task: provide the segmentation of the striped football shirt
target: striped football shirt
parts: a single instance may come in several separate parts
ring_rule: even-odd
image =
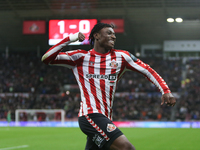
[[[78,116],[81,116],[93,113],[100,113],[106,116],[110,119],[112,119],[112,109],[114,97],[115,92],[117,83],[123,75],[125,71],[135,71],[140,73],[147,77],[150,81],[156,85],[162,94],[166,93],[170,93],[170,90],[165,82],[156,71],[155,71],[148,65],[143,62],[127,51],[121,50],[112,49],[105,54],[99,53],[92,49],[88,51],[82,50],[75,50],[64,52],[60,52],[64,47],[70,43],[69,36],[51,48],[44,54],[43,58],[43,62],[50,65],[57,65],[66,67],[71,69],[76,79],[79,86],[81,95],[81,99],[80,108]]]

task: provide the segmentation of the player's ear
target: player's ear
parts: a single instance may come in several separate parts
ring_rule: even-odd
[[[98,33],[94,33],[93,35],[95,39],[99,39],[100,34],[97,32]]]

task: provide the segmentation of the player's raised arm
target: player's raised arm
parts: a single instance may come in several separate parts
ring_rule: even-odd
[[[41,60],[46,64],[50,64],[52,61],[56,59],[57,55],[59,55],[59,54],[63,48],[67,46],[69,44],[73,42],[76,42],[78,39],[80,42],[84,41],[85,37],[85,35],[83,33],[79,32],[76,33],[71,35],[65,38],[61,41],[55,45],[53,46],[43,55]]]

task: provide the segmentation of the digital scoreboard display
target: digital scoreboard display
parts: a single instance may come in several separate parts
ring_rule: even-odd
[[[75,19],[71,20],[50,20],[49,23],[49,42],[48,40],[49,45],[54,45],[61,41],[63,39],[71,34],[73,34],[77,32],[82,32],[85,36],[85,40],[82,42],[77,41],[77,42],[72,43],[69,45],[85,45],[89,44],[89,36],[92,29],[97,22],[97,19]]]

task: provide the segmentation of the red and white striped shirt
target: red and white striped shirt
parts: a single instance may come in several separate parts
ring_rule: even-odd
[[[77,50],[62,52],[61,51],[64,47],[70,43],[69,36],[59,43],[49,49],[44,55],[42,60],[45,64],[64,66],[72,70],[78,83],[80,89],[81,97],[81,101],[79,113],[79,116],[81,116],[93,113],[100,113],[106,116],[110,119],[112,119],[112,109],[114,97],[115,92],[117,83],[124,73],[126,71],[130,70],[139,72],[146,76],[148,79],[158,87],[162,94],[171,92],[165,82],[151,67],[135,57],[127,51],[121,50],[112,49],[108,52],[104,54],[99,53],[92,49],[88,51],[82,50]]]

